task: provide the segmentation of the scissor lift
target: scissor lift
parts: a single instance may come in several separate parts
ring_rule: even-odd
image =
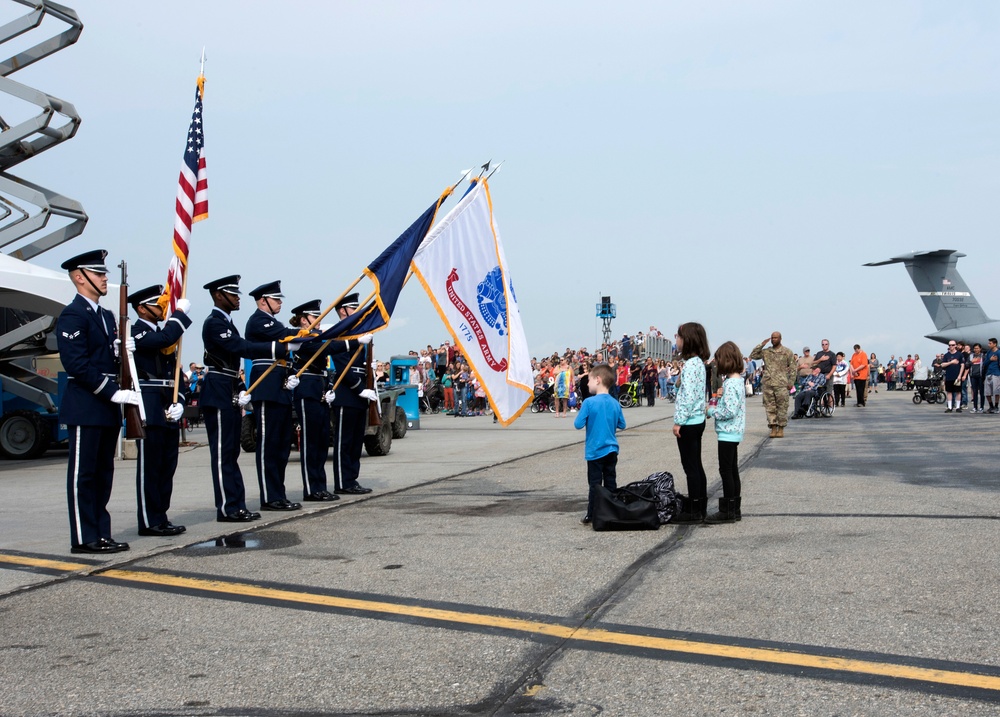
[[[27,13],[0,26],[0,58],[8,54],[4,48],[28,44],[25,48],[0,60],[0,253],[0,310],[0,456],[11,458],[33,458],[44,452],[51,442],[65,437],[58,424],[59,382],[56,362],[44,358],[56,351],[53,330],[56,315],[75,295],[67,276],[28,264],[29,260],[81,234],[88,218],[79,202],[10,173],[18,165],[74,136],[81,120],[73,104],[10,79],[10,75],[75,43],[84,28],[74,10],[47,0],[9,0],[28,9]],[[57,25],[60,30],[53,35],[48,31]]]

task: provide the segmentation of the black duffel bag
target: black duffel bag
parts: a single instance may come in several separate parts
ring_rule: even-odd
[[[592,524],[594,531],[649,530],[658,530],[660,523],[657,508],[657,497],[652,483],[636,483],[611,491],[602,486],[598,486],[593,509]]]

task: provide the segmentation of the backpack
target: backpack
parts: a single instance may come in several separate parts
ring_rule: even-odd
[[[656,497],[657,513],[661,524],[665,524],[671,521],[681,510],[681,502],[674,486],[674,480],[672,474],[664,471],[655,473],[642,480],[630,484],[624,487],[636,490],[647,484],[652,484],[654,493]]]

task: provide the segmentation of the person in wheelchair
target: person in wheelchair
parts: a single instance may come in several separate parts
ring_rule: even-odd
[[[801,387],[795,396],[794,411],[791,419],[799,419],[805,417],[807,409],[814,398],[818,398],[822,393],[826,392],[826,376],[822,373],[819,365],[815,365],[808,376],[804,378]]]

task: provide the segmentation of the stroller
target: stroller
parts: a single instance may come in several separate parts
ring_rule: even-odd
[[[530,407],[531,413],[537,413],[551,411],[554,403],[554,384],[550,384],[541,389],[535,388],[535,395]]]
[[[443,402],[443,389],[439,383],[435,382],[425,389],[419,399],[420,411],[423,413],[429,413],[434,414],[439,412]]]
[[[915,390],[912,400],[914,404],[918,405],[922,402],[926,402],[931,405],[937,403],[944,403],[946,399],[944,392],[940,389],[943,379],[943,374],[939,373],[933,373],[928,380],[920,381],[913,381],[914,390]]]
[[[631,381],[618,387],[619,392],[618,397],[618,402],[622,408],[629,408],[635,406],[641,405],[642,397],[641,384],[637,381]]]

